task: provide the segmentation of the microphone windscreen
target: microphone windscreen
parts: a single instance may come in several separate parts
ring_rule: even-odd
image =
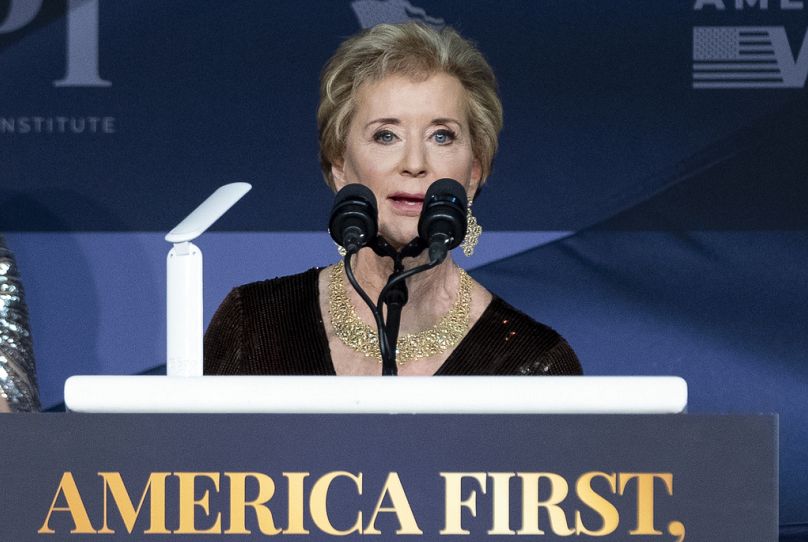
[[[376,199],[372,191],[362,184],[355,183],[346,185],[336,194],[329,221],[329,232],[336,243],[346,248],[346,241],[350,239],[359,246],[363,246],[376,236],[378,215]]]
[[[468,200],[465,190],[460,183],[452,179],[445,178],[438,180],[431,184],[426,193],[418,227],[419,236],[428,243],[434,234],[441,233],[451,238],[451,242],[446,248],[452,249],[461,243],[465,235],[467,226],[466,213]]]
[[[457,200],[458,204],[465,209],[467,205],[467,196],[464,188],[458,181],[448,178],[443,178],[432,183],[428,189],[425,196],[425,203],[437,197],[444,201],[452,199]]]
[[[335,208],[344,202],[351,200],[358,200],[367,202],[371,207],[374,212],[377,212],[377,204],[375,196],[371,190],[367,186],[357,183],[351,183],[353,184],[348,184],[338,191],[335,197],[333,208]]]

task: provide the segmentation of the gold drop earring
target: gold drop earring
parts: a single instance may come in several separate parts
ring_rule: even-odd
[[[476,218],[472,213],[472,205],[473,201],[469,200],[467,208],[467,230],[466,235],[460,246],[462,249],[465,256],[469,257],[473,255],[475,248],[479,241],[480,236],[482,232],[482,228],[479,224]]]

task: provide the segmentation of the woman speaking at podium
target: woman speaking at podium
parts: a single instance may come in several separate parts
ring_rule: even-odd
[[[472,214],[472,201],[489,175],[502,123],[502,111],[493,71],[477,49],[449,27],[438,31],[417,23],[379,25],[344,41],[325,67],[321,77],[318,119],[321,165],[327,184],[334,192],[353,182],[369,187],[378,202],[378,234],[397,250],[418,236],[418,223],[426,191],[435,180],[449,178],[459,181],[468,196],[468,232],[462,246],[466,254],[473,250],[480,233]],[[381,359],[373,313],[348,283],[343,262],[321,269],[312,269],[301,274],[244,285],[233,289],[215,313],[205,336],[205,374],[338,375],[381,375]],[[401,314],[397,348],[397,368],[400,375],[554,375],[581,374],[581,367],[573,350],[555,331],[520,312],[473,280],[448,257],[439,265],[407,279],[408,301]],[[363,248],[351,261],[354,275],[371,299],[376,299],[393,270],[393,260]],[[427,261],[427,254],[406,260],[408,268]]]

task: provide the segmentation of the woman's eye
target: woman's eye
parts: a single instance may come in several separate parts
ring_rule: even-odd
[[[392,132],[384,130],[379,132],[374,135],[374,140],[380,143],[385,144],[389,144],[394,142],[396,137]]]
[[[452,142],[456,137],[455,133],[450,130],[443,129],[437,131],[433,134],[433,138],[435,142],[441,145],[444,145]]]

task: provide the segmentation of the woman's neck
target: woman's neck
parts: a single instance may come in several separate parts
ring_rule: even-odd
[[[430,327],[444,314],[449,310],[454,302],[459,285],[459,279],[457,269],[449,255],[440,265],[406,279],[408,291],[408,304],[402,314],[401,329],[402,333],[415,332]],[[383,258],[368,250],[362,250],[352,261],[352,269],[359,284],[371,298],[375,302],[393,270],[393,260],[387,257]],[[348,285],[349,297],[361,318],[368,323],[373,322],[369,309],[352,288]],[[424,252],[419,258],[404,259],[405,270],[427,262],[427,256]]]

